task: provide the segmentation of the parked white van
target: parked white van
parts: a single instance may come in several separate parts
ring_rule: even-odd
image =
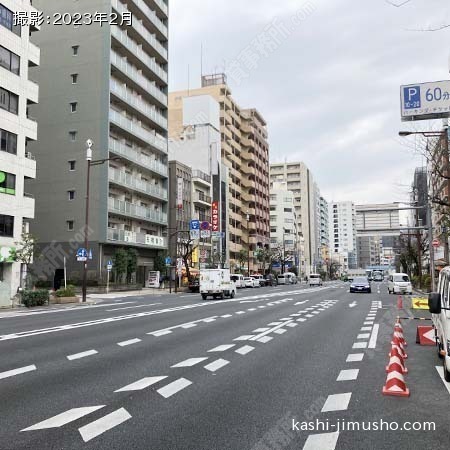
[[[435,329],[437,344],[437,348],[439,357],[443,358],[444,377],[447,382],[450,382],[450,267],[448,266],[441,270],[439,277],[438,292],[430,293],[428,298],[429,310],[432,314],[432,318]]]
[[[285,284],[297,284],[297,278],[295,274],[290,272],[286,272],[285,274],[284,272],[285,281],[286,279]]]
[[[309,279],[309,283],[310,287],[315,286],[322,286],[323,283],[321,278],[320,274],[310,274]]]
[[[243,288],[245,287],[244,280],[244,276],[241,274],[231,274],[230,277],[231,280],[235,282],[236,288]]]
[[[390,275],[389,274],[388,283],[388,290],[389,294],[407,294],[412,295],[412,285],[408,275],[404,273],[395,273]]]

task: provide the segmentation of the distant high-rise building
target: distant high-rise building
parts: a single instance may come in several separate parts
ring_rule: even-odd
[[[75,252],[83,241],[87,168],[85,143],[88,138],[93,140],[93,160],[104,162],[92,167],[89,230],[89,249],[93,257],[88,263],[88,277],[97,280],[106,277],[106,262],[113,258],[118,247],[133,248],[138,252],[137,282],[144,283],[155,262],[156,256],[167,254],[168,190],[167,102],[168,68],[168,0],[95,0],[85,1],[61,0],[55,1],[33,0],[33,5],[44,12],[44,17],[63,11],[70,15],[79,12],[110,17],[111,13],[117,14],[117,25],[95,22],[78,26],[43,26],[35,42],[42,47],[42,64],[39,70],[33,70],[33,76],[41,85],[42,104],[29,110],[41,124],[39,139],[32,147],[40,168],[39,179],[31,186],[36,199],[36,220],[31,229],[44,249],[55,240],[61,247],[59,257],[50,264],[56,276],[61,278],[63,266],[62,253],[67,255],[68,279],[76,280],[82,277],[82,264],[76,261]]]
[[[296,215],[297,225],[300,235],[304,240],[304,257],[306,262],[305,273],[308,275],[313,272],[320,257],[320,194],[318,197],[318,190],[310,171],[303,162],[288,162],[284,163],[274,163],[270,165],[270,182],[285,182],[288,190],[293,192],[295,201],[294,204]]]
[[[14,25],[14,12],[24,12],[26,17],[31,17],[31,12],[37,14],[36,6],[32,6],[30,1],[20,0],[9,0],[0,2],[0,172],[0,307],[11,306],[11,300],[23,280],[26,267],[13,259],[12,254],[21,238],[22,232],[28,232],[30,220],[35,216],[35,200],[29,193],[28,180],[36,178],[36,162],[29,150],[29,144],[37,139],[37,121],[29,115],[29,106],[38,102],[39,90],[38,86],[29,76],[29,68],[40,64],[40,49],[30,41],[30,35],[41,28],[36,25]]]

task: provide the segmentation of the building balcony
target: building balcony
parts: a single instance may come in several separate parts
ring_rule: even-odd
[[[169,177],[168,176],[168,170],[167,166],[162,163],[142,154],[139,148],[132,148],[114,139],[110,138],[109,141],[109,151],[126,159],[131,162],[165,178]]]
[[[211,207],[211,203],[212,201],[211,197],[203,194],[203,193],[196,192],[193,194],[192,201],[194,203],[196,203]]]
[[[122,187],[136,191],[147,195],[158,200],[168,200],[168,194],[167,190],[156,185],[150,184],[149,182],[138,179],[138,178],[119,170],[115,169],[109,168],[109,181],[118,185]]]
[[[168,123],[166,118],[160,113],[156,110],[155,106],[143,100],[134,94],[128,89],[120,84],[114,80],[110,79],[110,85],[111,93],[128,105],[132,106],[136,111],[152,121],[154,125],[155,124],[165,130],[167,130]]]
[[[132,12],[134,16],[141,16],[145,19],[148,26],[156,33],[158,33],[158,37],[163,40],[167,40],[168,36],[168,31],[167,27],[152,9],[142,0],[132,0],[129,4],[129,8]],[[160,0],[153,0],[154,4],[159,7],[161,11],[167,16],[167,5]],[[135,14],[136,11],[139,14]]]
[[[29,41],[28,46],[28,53],[29,65],[34,66],[39,66],[40,62],[40,49],[36,45]]]
[[[127,231],[110,228],[108,228],[107,239],[109,241],[117,243],[121,245],[135,245],[150,248],[163,249],[167,248],[167,239],[163,237],[146,234]]]
[[[151,44],[148,46],[146,46],[148,50],[152,52],[156,50],[157,54],[167,63],[168,55],[167,49],[163,47],[161,43],[157,40],[155,34],[150,33],[143,25],[141,21],[133,20],[132,23],[132,29],[136,30],[136,31],[144,41],[146,43]],[[125,5],[118,0],[112,0],[112,6],[119,14],[128,13],[130,12]]]
[[[211,184],[211,176],[199,170],[193,170],[192,173],[192,179],[193,183],[196,183],[204,185],[206,187],[210,188]]]
[[[111,28],[111,34],[123,47],[127,51],[140,63],[144,65],[148,69],[151,76],[156,76],[156,79],[161,82],[167,84],[168,77],[166,72],[160,65],[156,63],[155,58],[150,57],[135,41],[128,36],[126,32],[122,31],[118,26],[113,25]]]
[[[165,107],[167,106],[167,95],[162,92],[153,82],[149,80],[140,73],[135,67],[128,63],[126,58],[121,56],[113,50],[111,50],[111,64],[123,74],[135,85],[134,87],[142,89],[149,93],[153,98],[159,102],[160,106]]]
[[[110,123],[118,127],[141,140],[144,145],[151,145],[155,149],[163,153],[163,154],[167,154],[168,150],[167,144],[167,140],[161,137],[157,134],[150,131],[144,128],[139,122],[135,122],[129,119],[120,113],[110,108]]]
[[[112,198],[108,198],[108,208],[109,212],[115,214],[123,216],[127,218],[134,218],[142,221],[143,220],[149,222],[167,226],[167,214],[145,207],[140,206],[135,204]]]

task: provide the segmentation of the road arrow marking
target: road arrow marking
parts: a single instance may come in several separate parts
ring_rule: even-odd
[[[94,412],[104,407],[106,405],[101,405],[99,406],[76,408],[71,409],[53,417],[45,420],[25,429],[20,431],[29,431],[47,429],[54,428],[58,428]]]
[[[355,300],[353,303],[349,304],[349,307],[352,308],[356,306],[357,304]]]

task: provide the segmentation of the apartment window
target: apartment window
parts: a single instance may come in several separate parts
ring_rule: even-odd
[[[77,110],[77,102],[71,102],[70,105],[70,111],[71,113],[75,113]]]
[[[19,25],[14,25],[13,14],[13,12],[1,4],[0,5],[0,25],[8,29],[14,33],[19,36],[21,35],[21,26]]]
[[[13,154],[17,154],[17,135],[15,134],[2,129],[0,129],[0,150],[9,153]]]
[[[0,171],[0,193],[12,195],[15,195],[16,193],[15,187],[16,183],[16,175],[5,172]]]
[[[15,94],[5,89],[1,88],[0,89],[0,108],[17,115],[18,113],[18,95]]]
[[[0,66],[17,75],[19,75],[20,69],[20,57],[14,53],[2,46],[0,46]]]
[[[69,171],[75,171],[76,165],[76,161],[72,160],[73,161],[68,161],[69,167]]]
[[[70,139],[72,142],[76,141],[77,133],[76,131],[69,131],[69,135]]]
[[[71,201],[75,199],[75,191],[73,190],[69,190],[68,192],[67,190],[68,196],[68,200]]]
[[[72,84],[77,84],[78,80],[78,75],[76,72],[75,74],[71,74],[71,80]]]
[[[75,45],[73,46],[72,47],[72,54],[73,56],[77,56],[79,51],[79,45]]]
[[[14,231],[14,217],[12,216],[4,215],[0,215],[0,236],[9,237],[13,237]]]
[[[72,220],[68,220],[67,222],[66,220],[67,231],[73,231],[74,229],[74,221]]]

